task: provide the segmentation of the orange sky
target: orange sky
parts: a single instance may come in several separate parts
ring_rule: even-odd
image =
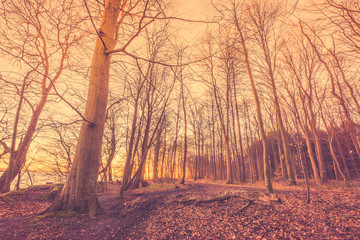
[[[213,8],[211,4],[211,0],[169,0],[174,6],[174,10],[177,13],[169,13],[168,16],[174,15],[185,19],[198,20],[204,20],[202,21],[210,20],[216,12]],[[178,21],[178,23],[181,28],[179,35],[191,44],[195,44],[198,39],[202,36],[208,24],[200,23],[191,23],[182,21]],[[310,2],[310,0],[300,0],[298,4],[304,5]],[[7,64],[3,64],[0,67],[0,72],[4,68],[8,67]],[[5,166],[0,160],[0,168]],[[296,1],[292,0],[290,1]]]

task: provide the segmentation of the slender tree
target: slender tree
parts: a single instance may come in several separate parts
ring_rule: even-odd
[[[24,166],[29,148],[35,134],[41,113],[44,109],[49,97],[52,92],[58,93],[55,87],[64,70],[70,65],[68,60],[71,49],[75,47],[84,36],[84,33],[77,33],[76,29],[80,27],[84,19],[75,12],[78,7],[74,1],[64,0],[54,4],[41,0],[39,1],[14,1],[1,5],[1,12],[7,13],[1,16],[5,23],[0,35],[1,39],[0,50],[17,61],[19,61],[29,69],[24,79],[23,86],[27,85],[31,85],[38,90],[37,96],[38,102],[32,106],[32,112],[27,129],[16,149],[15,149],[17,134],[17,126],[20,113],[24,99],[24,89],[21,90],[20,98],[17,110],[15,123],[13,131],[12,144],[8,168],[0,178],[0,192],[5,192],[9,191],[11,183]]]

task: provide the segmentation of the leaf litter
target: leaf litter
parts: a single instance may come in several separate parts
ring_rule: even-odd
[[[249,201],[244,197],[234,197],[221,201],[197,204],[190,202],[180,203],[178,199],[202,198],[209,198],[232,192],[244,193],[248,196],[254,196],[265,191],[255,185],[248,184],[234,185],[229,185],[207,182],[192,182],[188,185],[169,188],[139,189],[129,190],[122,201],[116,194],[118,187],[116,183],[110,186],[107,192],[99,195],[99,200],[103,208],[102,212],[93,219],[84,214],[56,214],[45,216],[37,216],[51,204],[51,199],[44,197],[52,191],[52,186],[45,186],[35,187],[6,195],[0,195],[0,233],[1,239],[249,239],[357,239],[360,235],[360,215],[359,204],[360,200],[359,187],[327,189],[319,188],[311,191],[311,204],[305,204],[306,192],[299,187],[276,186],[276,192],[283,203],[262,201],[255,198],[253,202],[244,209],[240,211]]]

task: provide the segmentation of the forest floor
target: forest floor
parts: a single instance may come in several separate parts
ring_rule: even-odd
[[[145,188],[127,191],[123,200],[118,199],[116,192],[120,186],[116,183],[110,185],[105,192],[99,195],[99,200],[103,210],[97,217],[91,218],[87,215],[70,212],[62,212],[55,214],[38,215],[49,206],[59,186],[48,185],[32,187],[0,196],[0,239],[157,239],[360,239],[360,182],[352,182],[351,187],[333,186],[329,185],[311,188],[311,204],[305,204],[306,194],[302,186],[287,186],[281,183],[274,183],[275,191],[283,203],[264,201],[254,197],[265,192],[260,183],[226,185],[219,182],[201,181],[191,181],[184,185],[156,184]],[[240,194],[247,197],[232,197],[226,200],[195,204],[184,200],[191,198],[203,199],[215,196],[223,196],[230,193]],[[247,198],[255,199],[252,203]]]

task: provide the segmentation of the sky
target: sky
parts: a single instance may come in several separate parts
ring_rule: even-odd
[[[211,16],[210,12],[211,6],[211,0],[171,0],[171,2],[174,6],[173,11],[168,14],[171,16],[176,16],[182,18],[196,20],[206,20]],[[179,21],[179,23],[183,26],[183,30],[184,34],[180,36],[186,36],[184,40],[191,42],[196,40],[202,33],[206,29],[206,24],[200,23],[190,23]],[[8,71],[15,71],[19,66],[10,67],[6,59],[0,57],[0,73]],[[5,167],[2,161],[0,161],[0,169]],[[31,144],[35,146],[35,143]]]
[[[176,13],[173,14],[178,17],[190,20],[198,20],[205,21],[209,20],[214,16],[215,12],[211,4],[211,0],[177,0],[174,4]],[[179,21],[178,23],[184,34],[181,35],[190,42],[196,41],[201,34],[206,30],[207,24],[203,23],[194,23]]]
[[[193,20],[200,20],[204,21],[208,20],[212,18],[216,12],[213,8],[211,4],[211,0],[168,0],[174,5],[173,12],[168,15],[173,15],[181,18]],[[178,34],[191,44],[195,44],[200,37],[202,36],[208,25],[204,23],[193,23],[182,21],[178,21],[179,26],[181,26],[181,30]],[[0,72],[6,69],[8,70],[8,64],[0,64]],[[310,1],[311,0],[300,0],[301,5]],[[1,168],[1,162],[0,165]]]
[[[205,20],[207,16],[208,17],[211,16],[211,0],[178,0],[179,8],[178,7],[179,14],[184,15],[184,17],[188,17],[192,19],[197,19],[201,18],[201,20]]]

